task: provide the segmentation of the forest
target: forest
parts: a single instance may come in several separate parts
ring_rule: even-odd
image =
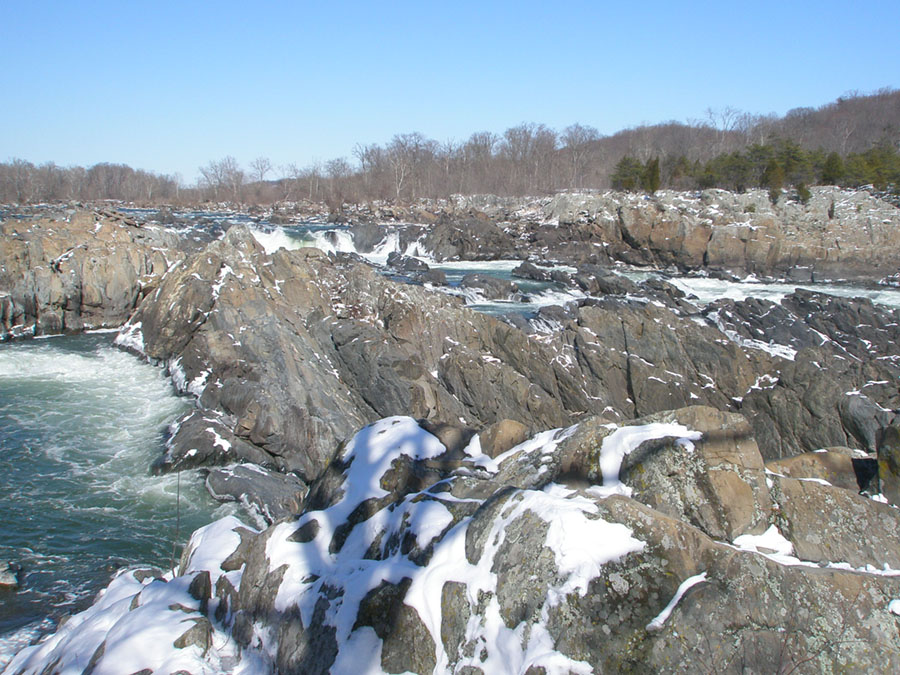
[[[344,204],[378,200],[410,201],[420,198],[446,198],[453,194],[542,195],[567,190],[643,190],[651,192],[664,188],[691,190],[717,187],[738,191],[763,186],[775,200],[783,188],[794,187],[802,199],[809,185],[832,184],[853,187],[871,185],[878,191],[898,193],[900,185],[900,90],[885,89],[869,94],[851,93],[818,108],[796,108],[783,116],[750,114],[733,109],[707,110],[704,119],[636,126],[605,137],[593,127],[575,123],[559,131],[539,123],[523,123],[499,133],[479,131],[463,141],[438,142],[417,132],[397,134],[387,144],[356,144],[352,158],[342,157],[301,167],[295,164],[276,166],[263,155],[243,166],[231,155],[199,167],[197,182],[187,185],[180,176],[160,174],[120,164],[101,163],[88,167],[61,167],[52,162],[36,165],[16,157],[0,164],[0,202],[22,204],[52,201],[87,201],[109,199],[145,205],[220,203],[245,206],[308,201],[325,202],[333,212]]]

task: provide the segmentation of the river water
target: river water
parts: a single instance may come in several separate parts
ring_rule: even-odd
[[[167,569],[192,531],[234,508],[219,506],[209,497],[197,471],[161,477],[148,476],[148,467],[162,451],[166,426],[191,404],[176,394],[161,370],[113,347],[110,333],[0,343],[0,564],[10,560],[22,566],[22,587],[19,591],[0,590],[0,669],[22,645],[52,628],[61,616],[86,607],[99,589],[106,586],[116,570],[129,565],[146,564]]]

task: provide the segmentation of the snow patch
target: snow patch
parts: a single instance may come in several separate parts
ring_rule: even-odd
[[[660,631],[678,603],[687,591],[694,586],[705,581],[708,573],[704,572],[703,573],[690,577],[680,584],[673,598],[668,604],[646,627],[648,631]]]

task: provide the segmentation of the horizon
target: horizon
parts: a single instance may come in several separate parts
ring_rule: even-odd
[[[895,69],[900,53],[892,32],[900,17],[900,6],[876,1],[858,9],[835,3],[764,4],[750,15],[736,7],[714,4],[690,11],[655,2],[631,8],[582,4],[500,3],[487,7],[464,1],[450,10],[403,2],[380,8],[353,1],[328,8],[273,2],[254,9],[229,0],[212,10],[202,3],[113,3],[103,0],[76,6],[61,2],[0,8],[6,63],[0,83],[17,97],[0,112],[0,124],[6,131],[1,159],[84,167],[107,162],[179,177],[184,185],[195,184],[201,166],[230,155],[244,168],[257,157],[268,157],[276,171],[291,162],[299,167],[343,157],[354,163],[354,145],[387,144],[395,134],[418,132],[439,142],[464,140],[480,130],[498,134],[523,122],[540,123],[559,131],[574,123],[595,127],[605,137],[635,126],[703,120],[708,109],[781,116],[797,107],[820,107],[845,95],[898,87]]]

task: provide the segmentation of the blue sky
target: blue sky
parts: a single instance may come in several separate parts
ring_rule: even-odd
[[[352,157],[354,143],[387,143],[394,134],[418,131],[439,141],[463,140],[476,131],[500,132],[523,121],[544,123],[558,130],[577,121],[608,134],[643,123],[703,118],[707,108],[783,114],[793,107],[822,105],[847,92],[900,87],[900,2],[876,0],[854,6],[846,2],[596,2],[283,2],[169,2],[5,0],[0,5],[0,158],[85,166],[106,160],[162,173],[179,173],[187,184],[195,181],[198,167],[230,154],[245,166],[257,156],[267,156],[277,166]]]

